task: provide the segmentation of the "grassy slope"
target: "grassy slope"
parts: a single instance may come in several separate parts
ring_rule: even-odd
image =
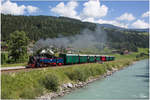
[[[111,70],[113,66],[114,67],[121,68],[130,64],[134,61],[136,60],[143,59],[143,58],[136,59],[136,55],[139,53],[131,53],[133,54],[123,56],[117,55],[113,55],[117,57],[118,58],[114,61],[108,62],[101,64],[96,63],[90,64],[75,65],[68,67],[49,68],[45,68],[41,70],[34,70],[27,72],[22,72],[10,74],[2,74],[1,81],[1,94],[3,99],[14,98],[14,99],[19,98],[34,98],[43,94],[43,93],[50,92],[57,90],[58,86],[55,85],[57,82],[59,86],[60,85],[64,83],[70,82],[73,83],[78,81],[85,81],[89,78],[91,77],[95,77],[99,75],[103,75],[106,71],[107,70]],[[55,76],[55,79],[51,79],[53,78],[48,76]],[[52,87],[47,87],[48,85],[47,84]],[[55,88],[55,89],[52,88],[56,87]],[[46,81],[45,79],[46,77]]]

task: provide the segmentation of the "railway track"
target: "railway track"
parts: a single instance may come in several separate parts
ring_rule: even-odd
[[[23,68],[24,67],[20,68],[15,67],[17,68],[13,67],[15,68],[3,69],[1,69],[1,72],[4,73],[13,73],[22,71],[26,72],[25,71],[38,70],[45,68],[49,68],[51,67],[46,67],[32,68],[28,68],[25,67]]]
[[[25,66],[20,66],[18,67],[1,67],[0,71],[1,69],[1,72],[13,72],[23,70],[27,69],[26,68]]]
[[[16,67],[1,67],[1,70],[6,70],[19,69],[23,69],[27,67],[24,66],[20,66]]]
[[[4,69],[3,67],[1,70],[2,73],[14,73],[14,72],[20,72],[20,71],[31,71],[31,70],[40,70],[45,68],[58,68],[58,66],[57,67],[56,66],[48,66],[49,67],[27,68],[25,67],[24,68],[22,67],[22,68],[18,68],[17,67],[16,68],[14,67],[14,68],[10,68],[8,69],[6,68]],[[61,67],[69,67],[68,65],[62,66]],[[71,65],[72,66],[72,65]],[[60,66],[59,67],[60,67]]]
[[[76,65],[82,65],[80,64],[71,64],[73,65],[69,65],[55,66],[42,67],[32,68],[26,68],[26,66],[12,67],[1,67],[1,69],[0,69],[2,73],[9,73],[13,72],[26,71],[35,70],[39,70],[45,68],[53,68],[64,67],[68,67]],[[88,63],[81,63],[84,64],[90,64]],[[104,63],[102,62],[98,64]]]

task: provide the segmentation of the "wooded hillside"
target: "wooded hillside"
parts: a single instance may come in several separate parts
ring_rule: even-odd
[[[2,14],[1,18],[2,22],[2,40],[5,41],[10,38],[9,37],[10,33],[11,33],[17,30],[26,32],[28,37],[29,37],[30,41],[36,41],[42,38],[46,39],[47,38],[52,38],[62,36],[72,36],[78,34],[80,34],[81,31],[85,29],[89,29],[93,31],[95,30],[96,26],[96,24],[87,22],[83,22],[79,20],[63,17],[44,16],[22,16],[4,15]],[[148,48],[148,45],[149,37],[148,33],[144,32],[135,31],[123,30],[118,29],[108,28],[101,26],[102,29],[105,30],[105,31],[107,35],[107,41],[106,46],[110,48],[119,49],[127,49],[132,51],[136,51],[138,47],[147,48]]]

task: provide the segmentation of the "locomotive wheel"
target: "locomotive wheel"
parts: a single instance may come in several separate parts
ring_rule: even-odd
[[[48,67],[48,64],[46,64],[46,67]]]
[[[43,65],[44,64],[40,63],[40,67],[43,67]]]
[[[44,67],[47,67],[49,65],[45,64],[44,63]]]
[[[58,66],[62,66],[62,63],[58,63]]]

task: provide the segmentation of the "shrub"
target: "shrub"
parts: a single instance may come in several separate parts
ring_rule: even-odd
[[[86,80],[88,77],[88,75],[87,75],[85,70],[83,69],[78,69],[80,68],[76,69],[75,68],[74,73],[77,78],[77,80],[82,81],[86,81]]]
[[[73,71],[68,71],[64,73],[69,77],[69,79],[73,80],[77,80],[77,78],[74,73]]]
[[[84,71],[85,73],[87,77],[93,76],[92,75],[92,73],[90,69],[92,67],[88,67],[86,68],[85,66]]]
[[[76,68],[71,71],[66,72],[65,74],[72,80],[79,81],[77,80],[82,81],[86,81],[86,79],[90,76],[86,74],[89,74],[87,73],[86,72],[85,68]]]
[[[112,70],[112,66],[110,64],[106,63],[105,65],[106,69],[111,71]]]
[[[101,67],[97,67],[96,70],[97,70],[97,74],[100,75],[104,74],[106,71],[105,69]]]
[[[6,53],[1,53],[1,64],[5,64],[7,62],[8,58],[8,54]]]
[[[15,63],[14,59],[10,58],[9,57],[6,63],[11,64]]]
[[[57,91],[58,90],[59,82],[58,77],[56,75],[52,74],[48,74],[42,79],[42,83],[46,89],[54,91]]]
[[[106,70],[102,65],[101,67],[98,63],[97,65],[87,66],[82,66],[74,68],[71,70],[65,72],[65,73],[69,78],[70,80],[79,81],[86,81],[89,77],[94,76],[101,75],[105,73],[106,71]]]
[[[91,76],[101,75],[105,73],[106,72],[105,68],[102,67],[104,66],[102,66],[96,65],[98,66],[93,66],[89,69],[91,72]]]
[[[95,76],[96,75],[96,71],[94,67],[90,67],[89,69],[91,73],[90,72],[91,76]]]

